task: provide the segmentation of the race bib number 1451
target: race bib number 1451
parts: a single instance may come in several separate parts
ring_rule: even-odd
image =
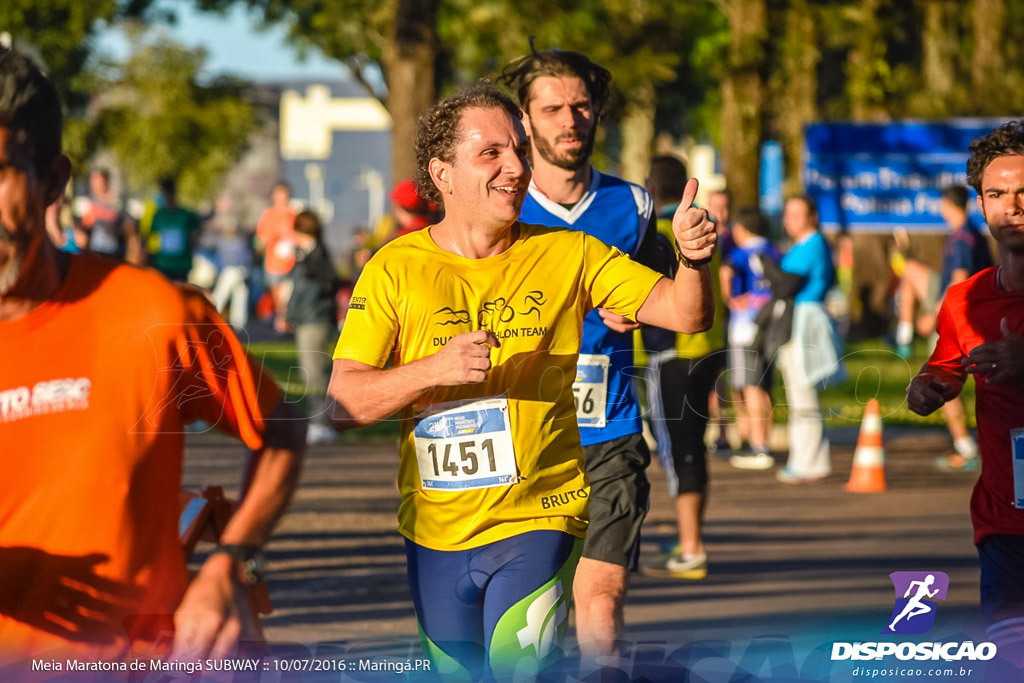
[[[418,418],[414,430],[414,440],[421,481],[424,489],[440,489],[457,490],[486,488],[509,485],[518,481],[518,477],[509,419],[507,398],[499,397],[459,403],[431,406],[426,415]]]

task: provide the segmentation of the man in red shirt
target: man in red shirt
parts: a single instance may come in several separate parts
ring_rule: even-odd
[[[1024,666],[1024,121],[1015,121],[971,142],[967,170],[968,180],[979,196],[978,203],[998,246],[1001,266],[986,269],[949,289],[938,314],[937,327],[939,339],[932,356],[908,387],[908,405],[914,412],[926,416],[961,393],[967,375],[975,375],[978,438],[983,467],[970,504],[981,568],[981,604],[988,623],[988,637],[997,644],[1000,654],[1019,666]]]

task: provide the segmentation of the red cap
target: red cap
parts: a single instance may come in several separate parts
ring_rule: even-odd
[[[391,194],[392,201],[397,205],[408,211],[421,214],[437,210],[437,207],[432,203],[425,200],[420,197],[416,189],[415,183],[411,180],[403,180],[396,185]]]

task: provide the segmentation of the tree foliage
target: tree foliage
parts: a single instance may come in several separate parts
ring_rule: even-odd
[[[64,96],[67,106],[74,112],[87,101],[91,83],[88,73],[96,33],[121,19],[152,20],[158,18],[150,0],[7,0],[0,1],[0,31],[9,33],[13,39],[15,48],[27,51],[40,58],[49,76]]]
[[[618,99],[607,123],[623,123],[622,145],[629,148],[631,128],[647,136],[665,130],[728,148],[738,136],[744,139],[730,156],[757,155],[752,141],[774,136],[784,142],[790,186],[796,189],[803,126],[821,119],[886,120],[897,118],[1012,114],[1019,111],[1024,77],[1024,0],[706,0],[681,3],[670,0],[566,0],[556,3],[497,0],[431,0],[435,32],[420,41],[433,46],[433,62],[423,76],[442,93],[484,75],[496,75],[507,61],[528,51],[528,36],[534,36],[538,50],[554,46],[582,51],[612,71]],[[241,1],[269,22],[286,22],[296,46],[316,46],[349,65],[360,76],[371,65],[380,64],[389,80],[388,54],[394,54],[396,20],[417,8],[416,0],[195,0],[202,9],[220,9]],[[749,184],[749,168],[738,177],[727,167],[731,181]],[[751,32],[751,18],[763,16],[765,20]]]
[[[90,133],[115,155],[131,189],[137,191],[152,189],[161,177],[172,176],[178,179],[179,193],[184,201],[193,203],[209,199],[219,189],[223,176],[236,162],[245,149],[256,122],[253,108],[244,97],[244,84],[229,80],[221,80],[202,86],[196,81],[205,57],[203,50],[189,49],[166,39],[146,43],[135,37],[131,56],[103,81],[102,95],[98,96]]]
[[[81,95],[83,83],[80,78],[92,51],[92,39],[97,25],[114,17],[117,10],[116,0],[94,0],[86,3],[75,0],[4,0],[0,5],[0,30],[10,33],[15,42],[15,46],[38,54],[52,79],[67,97],[71,94]]]

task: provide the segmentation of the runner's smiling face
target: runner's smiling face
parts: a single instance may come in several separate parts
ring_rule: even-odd
[[[540,76],[534,80],[530,87],[527,109],[529,132],[535,151],[546,162],[561,169],[573,171],[578,170],[588,163],[592,153],[597,120],[588,91],[582,79],[568,76]]]
[[[1015,155],[997,157],[991,161],[985,169],[981,181],[981,193],[978,198],[979,206],[992,234],[1001,247],[1016,253],[1024,252],[1024,156]]]
[[[444,199],[446,213],[468,219],[478,228],[508,228],[517,220],[531,177],[531,169],[527,160],[529,145],[522,123],[500,108],[470,108],[463,113],[460,125],[459,142],[455,145],[452,164],[445,163],[449,187]]]

